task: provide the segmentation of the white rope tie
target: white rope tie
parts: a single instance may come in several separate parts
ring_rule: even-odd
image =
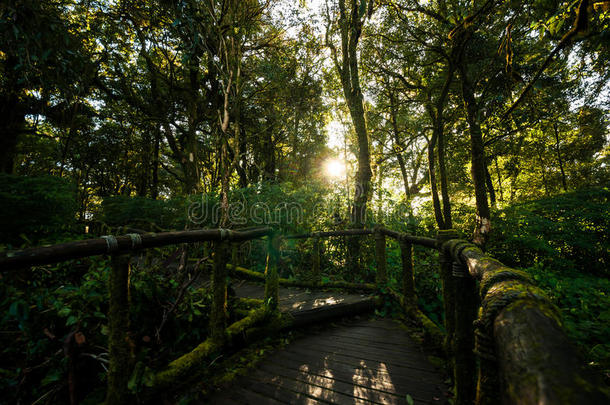
[[[105,240],[107,245],[107,253],[110,254],[114,253],[114,252],[118,251],[118,243],[117,238],[111,235],[106,235],[101,237],[101,238]]]
[[[219,229],[220,233],[220,238],[221,242],[223,240],[229,239],[230,235],[230,230],[221,228]]]
[[[131,240],[131,245],[132,249],[136,249],[142,246],[142,239],[140,234],[136,233],[130,233],[125,236],[129,236]]]

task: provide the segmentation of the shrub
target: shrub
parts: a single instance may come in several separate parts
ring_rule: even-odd
[[[164,200],[155,200],[143,197],[134,197],[123,195],[119,196],[107,197],[102,201],[99,213],[95,217],[110,226],[129,226],[146,230],[155,231],[159,228],[168,229],[183,229],[186,219],[186,214],[185,199],[179,198]]]
[[[568,271],[573,269],[583,272],[607,275],[610,262],[609,242],[610,208],[609,202],[610,192],[607,188],[576,191],[538,200],[513,205],[498,212],[492,222],[495,229],[489,244],[489,248],[493,255],[508,265],[523,267],[528,267],[537,263],[558,271]]]
[[[25,241],[34,242],[71,230],[75,223],[77,208],[76,187],[65,179],[52,176],[30,177],[4,174],[0,174],[0,232],[0,243],[19,244]]]

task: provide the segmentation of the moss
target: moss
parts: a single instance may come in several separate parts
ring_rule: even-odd
[[[128,397],[127,382],[131,373],[133,355],[131,351],[131,343],[129,339],[129,285],[130,271],[129,256],[112,256],[112,263],[108,281],[109,299],[109,309],[108,313],[109,327],[109,335],[108,339],[109,353],[108,387],[106,400],[107,404],[122,404],[127,403]]]
[[[198,346],[192,351],[171,362],[166,369],[153,376],[153,387],[156,389],[163,389],[179,382],[187,376],[191,375],[196,368],[200,367],[202,362],[206,359],[213,353],[217,352],[222,348],[221,344],[214,340],[209,338]]]
[[[524,283],[531,284],[532,280],[530,276],[526,272],[509,268],[505,266],[500,266],[484,273],[480,283],[480,296],[483,298],[491,287],[500,282],[510,280],[516,280]]]
[[[261,306],[264,302],[262,299],[248,298],[239,297],[235,297],[233,301],[233,306],[234,308],[245,309],[251,309],[255,307]]]
[[[342,289],[356,291],[377,291],[377,285],[370,283],[356,284],[358,283],[351,283],[344,281],[333,281],[325,283],[307,282],[282,278],[278,278],[279,285],[291,287],[328,289]],[[249,280],[264,282],[265,278],[264,274],[241,267],[236,267],[235,272],[237,275]],[[231,268],[231,264],[227,264],[227,268]]]
[[[198,346],[192,351],[171,362],[166,369],[156,374],[153,378],[153,388],[160,389],[170,386],[184,379],[188,376],[192,376],[197,374],[197,369],[213,354],[219,352],[224,345],[216,339],[209,338]],[[225,342],[231,343],[239,336],[247,333],[247,329],[263,321],[267,317],[268,313],[266,308],[263,307],[251,310],[249,316],[229,326],[225,331],[226,337]]]
[[[245,333],[247,329],[263,321],[269,315],[267,307],[262,306],[262,307],[251,310],[248,316],[234,323],[226,329],[226,337],[228,342],[232,342],[237,335]]]

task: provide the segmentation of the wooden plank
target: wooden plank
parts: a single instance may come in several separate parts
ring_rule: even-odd
[[[291,327],[299,327],[314,323],[318,323],[345,316],[352,316],[369,312],[375,308],[376,303],[373,297],[350,303],[343,303],[332,305],[321,306],[321,307],[308,310],[291,312],[293,318]]]
[[[403,398],[408,394],[421,399],[442,398],[443,391],[441,387],[422,385],[429,381],[423,378],[419,380],[400,378],[396,378],[392,375],[384,371],[380,371],[359,367],[344,367],[343,365],[334,363],[315,367],[308,364],[299,364],[299,362],[288,362],[284,357],[281,362],[274,362],[261,364],[260,369],[286,377],[307,382],[318,380],[324,382],[323,386],[329,387],[336,383],[336,387],[350,387],[349,389],[373,395],[387,394]]]
[[[350,358],[346,359],[325,356],[322,352],[321,356],[315,359],[304,359],[304,354],[297,352],[282,351],[266,361],[277,364],[290,364],[296,368],[306,365],[309,369],[324,370],[332,366],[334,370],[340,373],[358,373],[382,375],[391,375],[393,379],[406,383],[414,381],[436,387],[438,386],[442,389],[444,386],[437,374],[410,368],[404,369],[393,367],[388,368],[383,362],[373,362]]]
[[[371,367],[383,367],[387,368],[390,367],[395,371],[400,371],[406,375],[416,375],[425,373],[430,377],[435,376],[438,372],[426,364],[416,363],[405,364],[397,363],[397,360],[389,361],[385,361],[372,358],[374,356],[367,356],[367,358],[362,358],[363,356],[357,354],[329,352],[329,351],[310,348],[294,347],[287,347],[285,350],[295,355],[310,360],[305,357],[312,352],[324,355],[328,361],[340,361],[347,364],[354,365],[362,363],[367,364]]]
[[[329,401],[323,400],[314,395],[307,394],[307,393],[293,387],[285,387],[281,379],[270,379],[263,377],[258,377],[256,373],[250,375],[246,389],[255,393],[282,403],[315,405],[333,403]],[[264,404],[268,402],[260,402],[260,404]],[[215,401],[211,401],[211,403],[216,403]]]
[[[332,376],[327,376],[298,372],[298,370],[290,370],[270,364],[265,364],[259,369],[262,373],[266,373],[271,376],[279,376],[282,380],[289,381],[289,384],[297,383],[296,385],[304,384],[311,392],[315,392],[321,389],[333,391],[337,393],[342,394],[349,398],[356,398],[376,404],[384,404],[399,403],[402,397],[398,394],[385,391],[377,390],[364,386],[356,384],[350,381],[348,382],[336,379]],[[348,403],[354,401],[350,400]]]
[[[314,398],[319,401],[332,404],[343,405],[352,405],[358,400],[364,403],[379,403],[355,396],[353,393],[347,393],[335,390],[329,387],[325,387],[320,384],[298,381],[260,370],[258,370],[250,377],[262,383],[272,384],[285,390],[291,391],[299,397],[305,397]],[[393,404],[398,402],[387,402]]]
[[[259,404],[280,405],[287,404],[290,402],[282,402],[269,396],[263,395],[259,393],[242,388],[233,388],[224,391],[220,394],[214,397],[214,403],[227,405],[236,404],[240,405],[249,404]]]
[[[442,381],[441,373],[429,363],[420,347],[414,343],[395,321],[384,319],[348,321],[343,321],[327,330],[313,331],[307,336],[271,354],[246,378],[240,382],[240,386],[258,400],[266,398],[285,403],[385,404],[406,403],[407,394],[413,398],[415,403],[447,403],[445,392],[449,390]],[[280,293],[285,295],[279,299],[282,310],[293,307],[290,311],[297,325],[319,323],[323,320],[357,313],[374,308],[375,302],[371,296],[353,294],[341,295],[325,292],[315,292],[283,288]],[[241,284],[238,293],[255,294],[263,289],[251,284]],[[246,398],[247,403],[258,403]]]
[[[385,334],[379,333],[367,333],[363,331],[356,331],[352,333],[348,333],[337,331],[338,332],[333,332],[326,334],[325,337],[331,337],[335,340],[340,340],[360,342],[363,341],[389,347],[394,350],[398,346],[406,350],[422,352],[422,350],[410,339],[404,336],[404,331],[402,335],[389,332]]]
[[[393,351],[379,349],[372,345],[367,345],[364,343],[360,345],[342,342],[337,342],[325,340],[322,338],[304,342],[297,346],[293,347],[307,350],[314,349],[323,350],[329,353],[348,353],[359,357],[363,356],[374,357],[377,359],[391,359],[405,366],[412,365],[418,365],[417,369],[427,370],[436,374],[436,369],[432,366],[423,366],[422,363],[427,363],[427,359],[420,353],[416,352],[401,351],[391,350]]]

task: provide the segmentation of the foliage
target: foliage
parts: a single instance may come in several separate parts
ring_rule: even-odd
[[[608,247],[610,240],[610,191],[605,188],[597,189],[581,190],[538,200],[512,205],[498,212],[495,222],[496,229],[489,247],[490,251],[500,260],[509,265],[520,267],[527,267],[538,263],[542,266],[558,272],[575,270],[582,273],[590,273],[607,276],[610,263],[610,254]]]
[[[67,377],[70,369],[69,365],[72,360],[77,374],[76,389],[78,398],[85,403],[99,403],[103,398],[108,357],[107,348],[107,286],[109,260],[92,258],[84,260],[68,262],[4,275],[0,288],[0,310],[3,315],[0,321],[2,350],[0,354],[2,379],[0,385],[0,394],[5,401],[12,403],[32,403],[39,399],[41,403],[68,403]],[[130,336],[134,345],[135,361],[154,368],[163,365],[190,350],[207,337],[207,331],[210,297],[209,290],[188,281],[198,273],[177,272],[175,267],[165,265],[158,259],[141,257],[142,263],[147,262],[147,266],[134,265],[131,280],[131,316],[132,332]],[[155,257],[173,257],[174,250],[155,249]],[[184,288],[186,292],[171,314],[167,312],[178,297],[177,292]],[[158,335],[157,332],[165,315],[168,319]],[[141,381],[134,381],[131,388],[138,391]],[[68,345],[74,345],[74,352],[67,351]]]
[[[544,289],[553,302],[562,310],[563,325],[568,334],[579,346],[588,361],[606,373],[610,372],[610,309],[610,279],[603,277],[599,277],[589,274],[572,271],[563,271],[544,266],[540,263],[526,269],[533,277],[537,285]]]
[[[108,226],[130,226],[141,229],[155,231],[159,229],[183,229],[186,222],[186,214],[185,199],[176,198],[167,200],[155,200],[144,197],[120,195],[121,196],[108,197],[103,199],[98,215],[99,219]]]
[[[20,245],[25,242],[30,243],[39,243],[42,238],[50,238],[59,234],[71,231],[76,221],[76,187],[67,180],[53,176],[31,177],[24,177],[4,174],[0,174],[0,222],[3,226],[0,230],[0,243],[8,243],[16,245]]]

